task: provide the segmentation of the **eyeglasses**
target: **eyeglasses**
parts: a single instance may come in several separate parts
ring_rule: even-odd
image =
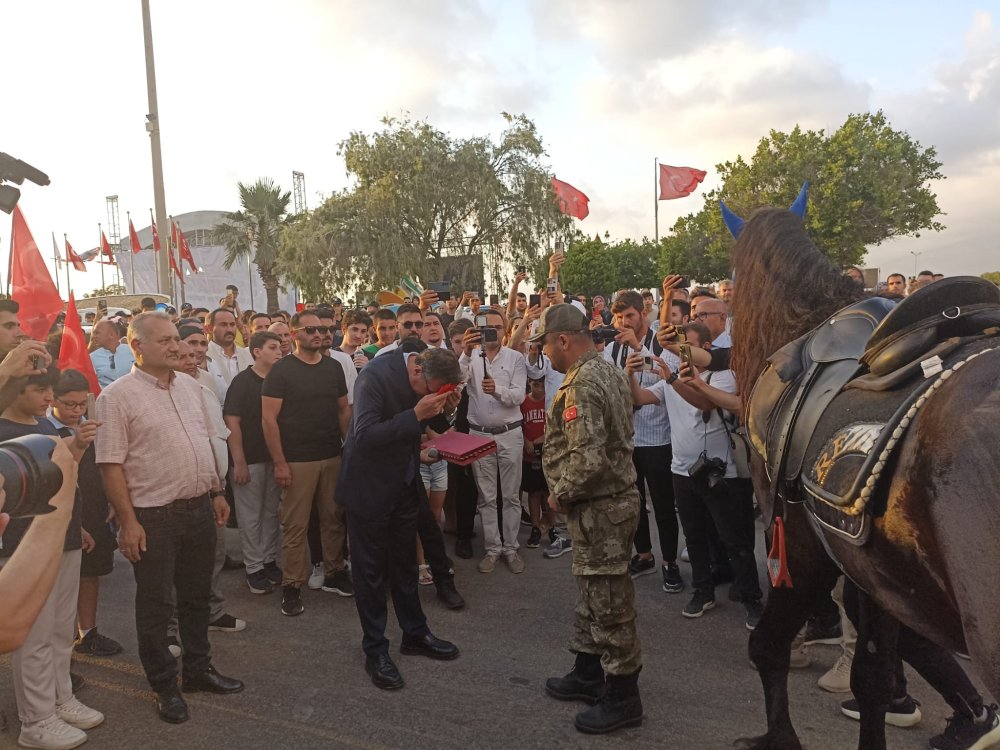
[[[329,333],[332,329],[328,326],[303,326],[294,330],[304,332],[308,335],[313,335],[317,333],[324,334]]]
[[[699,312],[692,317],[697,320],[702,321],[706,320],[709,316],[714,315],[723,315],[726,313],[720,312]]]
[[[407,321],[400,324],[406,329],[414,329],[418,330],[422,329],[425,325],[423,321]]]
[[[84,409],[88,407],[88,402],[86,401],[81,402],[65,401],[62,399],[57,397],[56,399],[60,404],[68,409]]]

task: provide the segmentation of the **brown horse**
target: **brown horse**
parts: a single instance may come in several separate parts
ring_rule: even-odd
[[[886,509],[874,522],[868,543],[857,547],[811,522],[803,505],[778,496],[772,508],[763,507],[765,518],[783,516],[793,588],[772,589],[761,622],[750,638],[750,655],[759,672],[765,693],[767,734],[741,742],[754,750],[796,750],[801,747],[789,717],[787,683],[790,645],[807,618],[830,591],[840,569],[865,593],[858,623],[859,636],[851,682],[862,713],[859,748],[885,748],[884,717],[891,694],[899,623],[948,650],[971,655],[974,667],[994,697],[1000,698],[1000,589],[995,580],[1000,567],[1000,459],[1000,350],[991,351],[969,362],[944,383],[917,414],[896,449],[872,501]],[[772,353],[820,324],[840,308],[863,297],[860,288],[834,268],[806,236],[801,219],[787,210],[760,209],[745,223],[732,253],[738,287],[733,306],[733,365],[741,393],[749,394]],[[755,457],[753,471],[758,500],[770,497],[770,484],[762,459]]]

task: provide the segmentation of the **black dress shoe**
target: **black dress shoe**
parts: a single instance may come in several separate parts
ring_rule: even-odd
[[[375,686],[381,689],[388,690],[403,688],[404,682],[395,664],[387,653],[366,657],[365,668]]]
[[[447,608],[455,610],[462,609],[465,605],[465,600],[457,591],[455,587],[453,578],[449,577],[436,583],[438,598],[444,603]]]
[[[437,638],[428,632],[427,634],[419,637],[411,637],[404,635],[401,644],[401,654],[420,655],[439,660],[451,660],[457,658],[460,650],[452,643]]]
[[[156,700],[158,713],[160,718],[168,723],[179,724],[185,722],[189,719],[188,706],[175,685],[156,694]]]
[[[209,666],[205,671],[192,675],[184,675],[182,681],[182,691],[187,692],[208,692],[220,694],[238,693],[244,689],[244,683],[239,680],[226,677],[217,672],[213,666]]]
[[[457,539],[455,543],[455,553],[457,557],[464,559],[471,559],[473,556],[471,541],[467,539]]]

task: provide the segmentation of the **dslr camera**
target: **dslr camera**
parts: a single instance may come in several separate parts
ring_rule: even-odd
[[[702,451],[697,460],[689,468],[689,476],[695,479],[706,479],[709,487],[713,488],[718,484],[725,481],[725,475],[727,468],[727,462],[717,457],[709,457],[705,451]]]
[[[48,502],[61,488],[63,481],[62,471],[51,459],[55,444],[48,436],[35,434],[13,439],[0,444],[0,474],[4,478],[3,490],[5,496],[0,510],[14,518],[36,516],[46,514],[55,509]]]
[[[606,345],[612,343],[620,332],[619,330],[611,326],[600,326],[595,328],[591,331],[594,343],[598,344],[602,343]]]

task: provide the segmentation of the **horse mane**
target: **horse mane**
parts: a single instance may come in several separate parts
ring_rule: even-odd
[[[765,367],[767,358],[781,347],[819,325],[838,309],[862,298],[864,293],[857,283],[842,274],[805,234],[802,218],[785,209],[766,208],[755,211],[744,225],[732,253],[736,284],[732,308],[732,368],[745,404],[756,380]]]

